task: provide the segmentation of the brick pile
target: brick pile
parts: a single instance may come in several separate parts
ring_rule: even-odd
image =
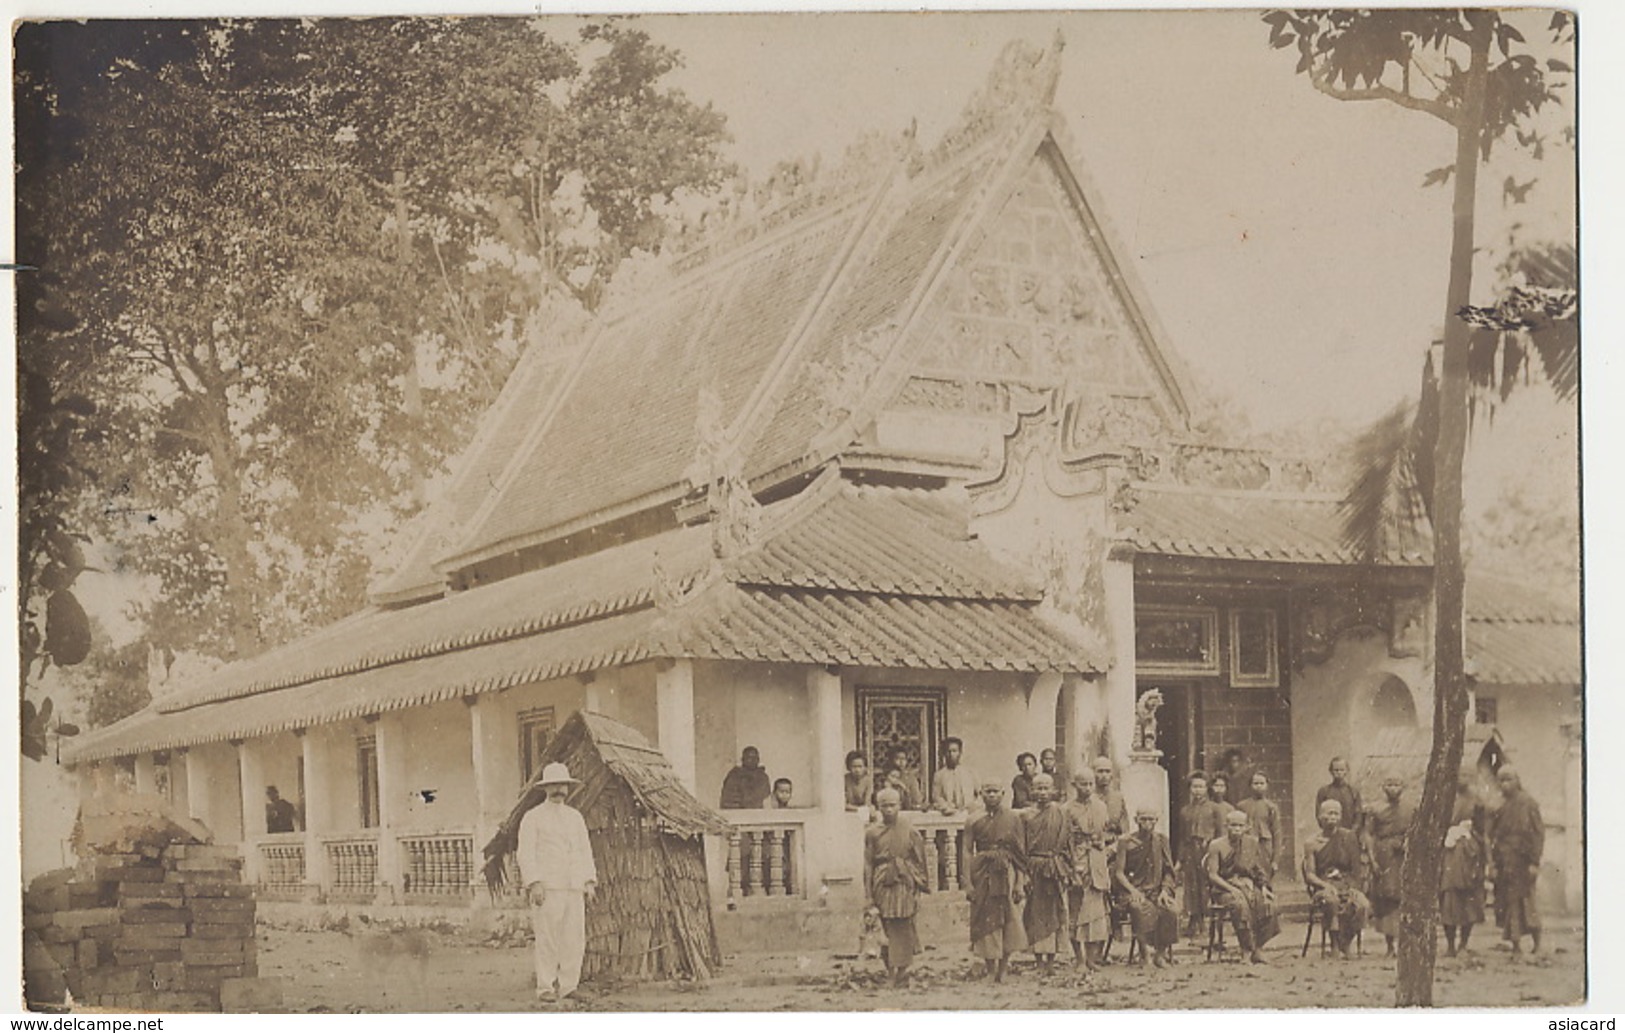
[[[96,854],[75,869],[51,873],[34,881],[24,896],[25,978],[29,1003],[38,1006],[60,1005],[69,991],[77,1004],[123,1010],[166,1011],[220,1011],[223,987],[258,976],[255,947],[255,904],[251,887],[241,881],[242,861],[236,847],[177,844],[159,848],[138,847],[136,852]]]

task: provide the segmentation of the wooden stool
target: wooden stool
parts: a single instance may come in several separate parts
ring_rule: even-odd
[[[1211,903],[1207,910],[1208,938],[1205,950],[1205,961],[1212,961],[1216,951],[1222,961],[1227,948],[1226,937],[1226,927],[1232,916],[1231,905]]]
[[[1110,910],[1108,938],[1102,953],[1103,960],[1108,960],[1113,945],[1118,937],[1118,930],[1123,923],[1128,922],[1132,931],[1132,920],[1129,910],[1125,907],[1119,907],[1114,901]],[[1131,934],[1129,946],[1124,964],[1133,964],[1136,957],[1136,951],[1143,962],[1146,957],[1145,948],[1138,937]]]
[[[1317,921],[1321,930],[1321,957],[1325,958],[1332,952],[1329,937],[1330,911],[1327,905],[1313,905],[1309,907],[1305,939],[1299,958],[1306,957]],[[1356,934],[1355,942],[1357,955],[1363,955],[1363,931]]]

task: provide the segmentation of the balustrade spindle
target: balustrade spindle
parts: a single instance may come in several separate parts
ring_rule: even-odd
[[[765,848],[767,855],[767,871],[766,892],[768,896],[784,895],[785,866],[784,857],[785,835],[778,830],[770,829],[764,832]]]
[[[743,895],[742,876],[742,858],[741,835],[737,830],[729,832],[728,841],[728,856],[727,867],[730,895],[736,898]]]
[[[934,832],[924,836],[926,857],[926,870],[933,889],[940,888],[939,864],[940,860],[936,834]]]
[[[944,857],[945,884],[944,889],[957,889],[960,883],[959,868],[959,854],[961,843],[960,838],[961,832],[957,829],[944,830],[946,843]]]
[[[764,846],[761,832],[745,831],[745,845],[749,852],[748,873],[744,893],[749,896],[761,891],[764,884]]]

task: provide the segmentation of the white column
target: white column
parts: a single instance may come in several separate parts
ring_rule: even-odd
[[[238,740],[234,743],[238,757],[242,816],[242,847],[244,859],[244,881],[251,884],[259,882],[259,857],[256,841],[266,834],[264,814],[264,800],[265,786],[262,761],[255,743]]]
[[[1026,733],[1022,741],[1033,745],[1033,749],[1037,749],[1039,744],[1048,745],[1056,740],[1056,714],[1059,697],[1064,677],[1057,672],[1046,672],[1036,675],[1027,693],[1027,710]],[[1002,766],[990,758],[986,763],[977,763],[974,767],[975,774],[982,776],[1002,770]],[[1071,771],[1071,758],[1063,758],[1067,767]]]
[[[471,725],[471,758],[475,801],[474,818],[475,904],[488,901],[488,895],[480,890],[484,880],[480,877],[480,867],[483,863],[483,849],[506,814],[504,808],[512,803],[513,793],[507,791],[497,741],[504,728],[510,729],[509,738],[513,738],[513,721],[501,721],[500,700],[487,695],[465,697]]]
[[[396,714],[384,714],[372,723],[377,751],[379,799],[378,852],[378,882],[382,886],[384,899],[398,899],[401,889],[401,855],[396,836],[405,799],[404,765],[406,744]]]
[[[325,850],[320,839],[320,832],[330,831],[330,752],[310,729],[303,729],[296,733],[300,743],[305,779],[304,815],[305,861],[305,884],[325,888],[331,883],[326,864]]]
[[[807,671],[807,685],[814,725],[814,763],[815,793],[813,802],[827,813],[843,812],[845,808],[844,760],[845,752],[841,723],[842,685],[840,675],[816,665]]]
[[[1134,571],[1132,550],[1113,548],[1107,556],[1103,569],[1107,623],[1111,632],[1112,664],[1105,681],[1106,717],[1111,729],[1112,759],[1118,771],[1124,771],[1130,760],[1130,745],[1133,730],[1137,688],[1136,660]]]
[[[182,748],[170,751],[168,764],[171,801],[176,813],[184,816],[190,814],[190,784],[186,771],[189,766],[187,749]]]
[[[208,762],[204,751],[198,747],[186,750],[185,774],[187,806],[190,816],[201,822],[214,833],[216,824],[212,811]]]
[[[693,793],[696,789],[696,746],[693,693],[693,665],[689,659],[677,659],[668,667],[657,671],[656,680],[658,746],[673,768],[680,782]]]
[[[154,794],[157,790],[155,768],[153,756],[149,752],[135,755],[134,762],[135,788],[137,793],[144,794]]]

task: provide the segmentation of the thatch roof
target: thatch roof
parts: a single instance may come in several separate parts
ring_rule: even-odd
[[[706,833],[725,835],[731,827],[725,818],[699,801],[682,785],[666,757],[634,728],[601,714],[578,711],[567,720],[548,745],[538,763],[536,777],[521,791],[518,801],[483,851],[486,861],[483,871],[494,894],[502,889],[507,879],[506,860],[516,851],[518,830],[525,813],[545,799],[537,781],[549,763],[563,763],[581,783],[571,793],[568,803],[583,813],[592,829],[594,805],[614,780],[622,783],[663,833],[690,839]]]
[[[699,801],[681,783],[666,757],[634,728],[601,714],[579,711],[568,720],[544,753],[543,762],[580,760],[582,747],[592,748],[607,768],[626,783],[636,798],[659,822],[662,830],[675,835],[726,834],[731,826],[724,817]],[[581,798],[570,801],[585,812],[593,807],[590,795],[583,793]],[[585,776],[585,769],[575,776]]]

